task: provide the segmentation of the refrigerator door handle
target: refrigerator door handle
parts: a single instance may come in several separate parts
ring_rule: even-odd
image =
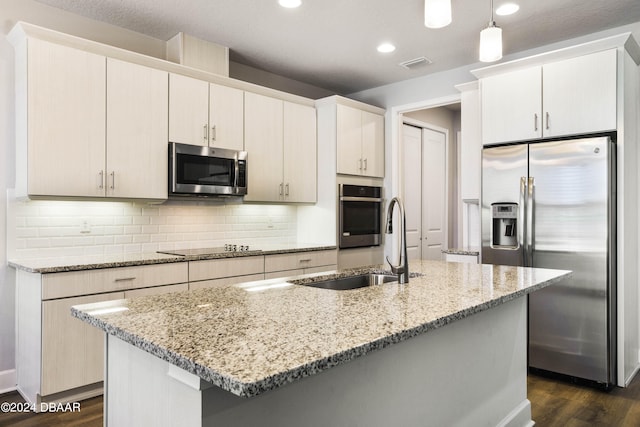
[[[535,208],[534,204],[535,202],[535,181],[534,177],[530,177],[529,176],[527,186],[526,215],[526,235],[525,246],[526,261],[525,266],[532,267],[533,265],[535,222],[534,214]]]
[[[522,255],[522,265],[526,267],[527,255],[526,251],[527,231],[525,226],[527,214],[527,177],[520,177],[520,191],[518,215],[518,221],[519,225],[517,228],[518,245]]]

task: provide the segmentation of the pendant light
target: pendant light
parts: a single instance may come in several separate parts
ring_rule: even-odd
[[[444,27],[450,24],[452,20],[451,9],[451,0],[425,0],[425,25],[426,27],[435,29]]]
[[[502,29],[496,25],[493,15],[493,0],[490,3],[491,7],[491,19],[488,26],[480,32],[480,47],[479,60],[482,62],[493,62],[502,59]]]

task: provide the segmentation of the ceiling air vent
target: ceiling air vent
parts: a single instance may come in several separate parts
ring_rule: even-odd
[[[423,56],[416,58],[412,59],[399,63],[399,67],[400,66],[404,68],[412,70],[415,69],[432,64],[431,60]]]

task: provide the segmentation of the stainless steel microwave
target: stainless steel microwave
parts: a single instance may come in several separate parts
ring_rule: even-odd
[[[247,152],[218,148],[191,145],[171,142],[169,148],[169,194],[175,196],[242,196],[247,194]]]

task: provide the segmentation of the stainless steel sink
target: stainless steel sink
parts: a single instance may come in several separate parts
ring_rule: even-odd
[[[299,283],[299,284],[312,287],[335,290],[348,290],[377,285],[385,283],[397,281],[397,276],[393,275],[370,273],[368,274],[363,274],[354,276],[304,283]]]

